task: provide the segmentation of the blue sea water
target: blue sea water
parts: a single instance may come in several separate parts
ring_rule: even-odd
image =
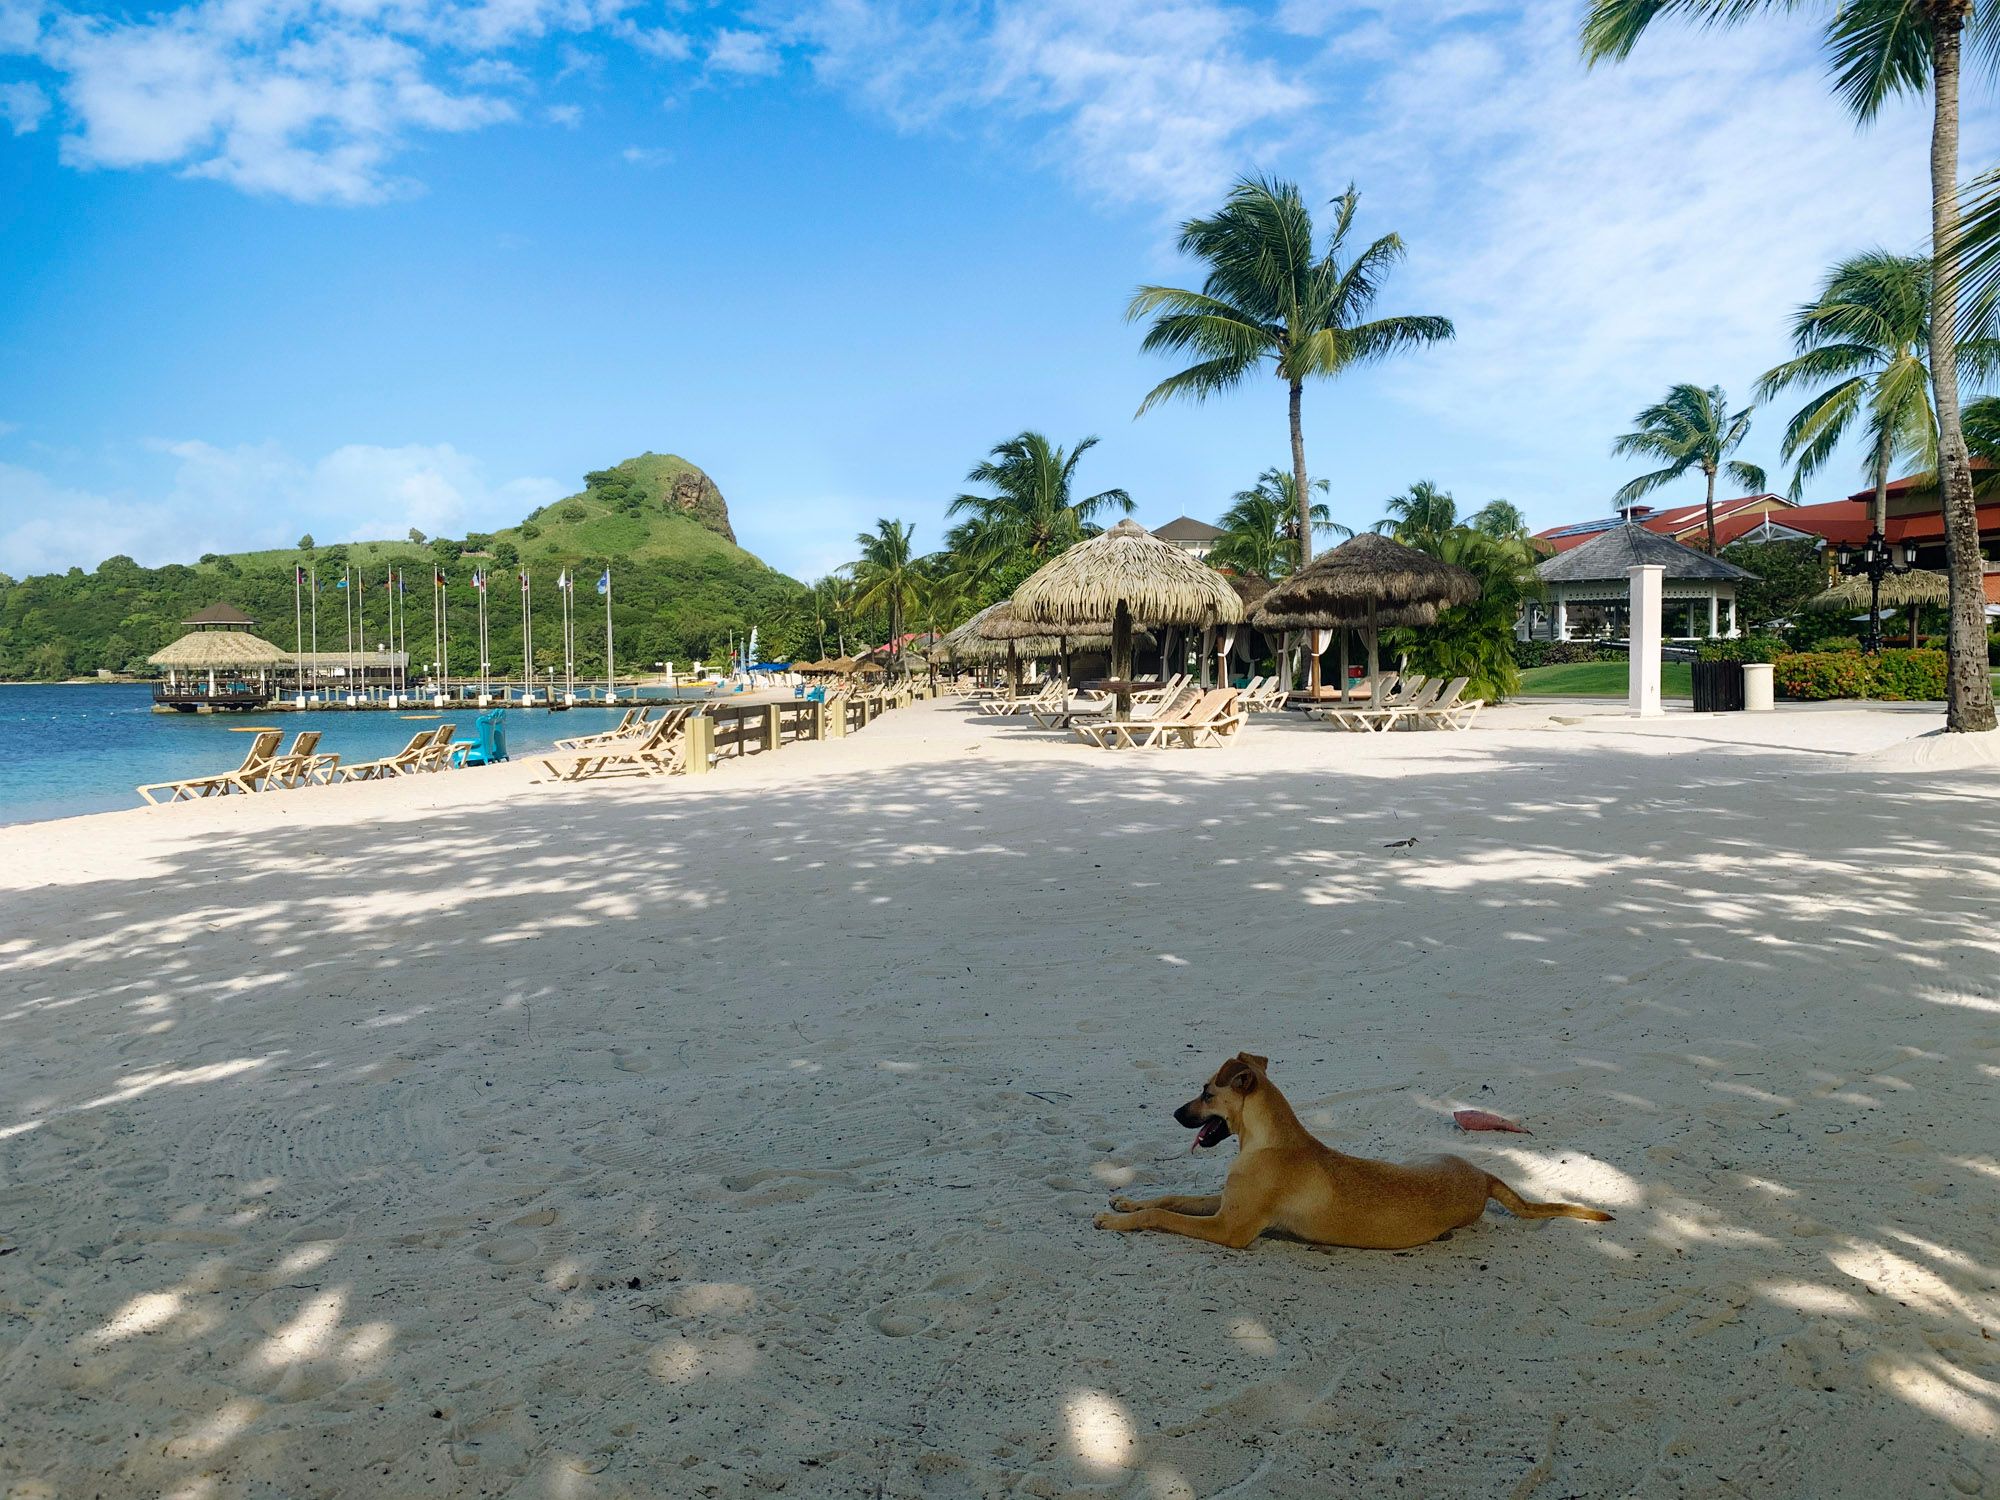
[[[68,684],[60,685],[0,685],[0,824],[28,822],[140,806],[134,786],[227,769],[239,763],[247,747],[244,728],[282,728],[287,746],[299,730],[321,729],[320,752],[335,752],[350,763],[399,751],[419,728],[447,720],[457,724],[459,737],[470,738],[477,709],[345,712],[341,711],[157,715],[151,712],[151,688],[145,684]],[[576,707],[565,712],[510,710],[505,721],[508,749],[514,757],[549,746],[554,740],[594,732],[615,723],[620,709]]]

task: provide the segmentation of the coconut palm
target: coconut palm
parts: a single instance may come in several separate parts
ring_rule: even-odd
[[[1301,564],[1311,557],[1310,495],[1302,426],[1302,393],[1307,378],[1334,378],[1355,367],[1455,336],[1446,317],[1405,315],[1368,319],[1388,271],[1404,256],[1403,242],[1395,233],[1380,237],[1344,265],[1341,260],[1360,200],[1353,186],[1333,201],[1334,216],[1323,250],[1316,249],[1313,220],[1295,184],[1259,177],[1240,179],[1217,214],[1183,223],[1178,246],[1208,267],[1201,291],[1149,285],[1140,287],[1127,308],[1128,320],[1152,319],[1142,345],[1147,351],[1197,355],[1196,363],[1158,383],[1141,404],[1139,414],[1174,396],[1200,400],[1236,387],[1267,362],[1288,390],[1294,504],[1300,507]]]
[[[1299,509],[1293,493],[1294,475],[1273,467],[1261,473],[1254,487],[1236,493],[1219,522],[1224,533],[1207,556],[1211,565],[1273,580],[1297,568],[1299,555],[1298,538]],[[1315,501],[1307,511],[1316,532],[1345,531],[1332,522],[1327,504]],[[1323,479],[1312,482],[1318,493],[1325,493],[1330,483]]]
[[[1387,637],[1392,652],[1407,656],[1410,668],[1441,679],[1467,677],[1466,697],[1496,702],[1518,691],[1520,680],[1514,649],[1514,627],[1524,604],[1542,594],[1534,550],[1525,537],[1498,538],[1470,526],[1458,525],[1409,545],[1470,571],[1479,581],[1480,594],[1470,602],[1441,609],[1434,624],[1393,630]]]
[[[1415,482],[1406,493],[1391,498],[1385,505],[1390,514],[1376,523],[1373,530],[1437,557],[1443,538],[1459,527],[1456,504],[1452,496],[1428,480]]]
[[[1592,0],[1583,24],[1583,50],[1590,60],[1626,58],[1652,21],[1673,13],[1705,23],[1730,23],[1765,11],[1794,11],[1811,3],[1826,16],[1825,40],[1836,91],[1861,122],[1870,121],[1894,95],[1927,92],[1933,109],[1930,169],[1934,301],[1951,315],[1931,318],[1928,335],[1951,590],[1947,728],[1952,731],[1990,731],[1997,725],[1987,665],[1983,573],[1973,479],[1960,408],[1956,348],[1960,303],[1959,147],[1962,56],[1969,38],[1975,56],[1990,65],[2000,52],[2000,0]]]
[[[861,532],[856,539],[862,555],[847,567],[858,589],[853,604],[855,611],[881,610],[887,613],[891,671],[899,669],[906,610],[918,577],[912,545],[913,528],[906,522],[879,518],[874,532]]]
[[[1694,470],[1701,472],[1706,480],[1706,545],[1712,555],[1717,549],[1714,502],[1716,474],[1725,472],[1733,482],[1752,492],[1763,490],[1768,480],[1761,467],[1727,457],[1748,437],[1752,408],[1731,412],[1723,389],[1683,383],[1673,386],[1664,400],[1639,412],[1635,430],[1618,438],[1613,445],[1614,456],[1636,455],[1661,460],[1664,466],[1636,477],[1615,493],[1621,505],[1634,501]]]
[[[1495,499],[1488,502],[1469,518],[1469,524],[1477,531],[1500,540],[1526,540],[1530,533],[1525,515],[1517,506],[1504,499]]]
[[[1075,496],[1075,476],[1080,459],[1100,441],[1094,436],[1083,438],[1069,451],[1030,429],[992,447],[987,458],[971,467],[967,481],[992,488],[993,494],[961,494],[952,501],[947,513],[966,517],[947,539],[953,550],[992,557],[1022,551],[1039,564],[1096,531],[1096,517],[1111,510],[1129,514],[1135,503],[1125,490],[1114,488],[1081,498]]]

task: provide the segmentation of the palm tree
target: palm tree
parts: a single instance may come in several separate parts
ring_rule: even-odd
[[[1525,536],[1501,538],[1462,524],[1412,544],[1432,555],[1470,570],[1479,580],[1482,592],[1473,602],[1441,610],[1432,626],[1394,630],[1387,636],[1393,651],[1407,655],[1410,668],[1441,679],[1468,677],[1465,697],[1498,701],[1518,691],[1521,677],[1514,653],[1514,628],[1524,603],[1542,596],[1534,549]]]
[[[1516,506],[1505,499],[1493,499],[1468,519],[1472,528],[1495,539],[1526,541],[1530,534],[1525,514]]]
[[[1182,224],[1179,247],[1209,268],[1201,291],[1142,285],[1127,306],[1128,320],[1153,319],[1141,346],[1148,351],[1194,354],[1198,362],[1160,382],[1141,403],[1139,414],[1170,397],[1204,398],[1236,387],[1266,361],[1288,389],[1294,503],[1299,507],[1300,565],[1311,557],[1309,496],[1301,413],[1304,382],[1311,377],[1331,378],[1394,353],[1450,339],[1456,331],[1446,317],[1404,315],[1368,320],[1384,278],[1405,252],[1399,235],[1382,235],[1345,266],[1340,261],[1360,200],[1353,186],[1333,201],[1334,219],[1322,252],[1315,249],[1313,221],[1295,184],[1260,177],[1240,179],[1217,214]]]
[[[1960,310],[1959,149],[1962,54],[1969,31],[1976,55],[1991,63],[2000,50],[2000,0],[1816,0],[1827,15],[1825,38],[1837,92],[1861,122],[1870,121],[1893,95],[1929,91],[1933,113],[1930,170],[1934,304],[1949,315],[1930,318],[1928,333],[1951,594],[1947,729],[1959,732],[1994,730],[1997,722],[1987,661],[1982,558],[1972,472],[1960,407],[1956,345]],[[1652,20],[1674,12],[1706,23],[1730,23],[1758,12],[1799,10],[1807,0],[1593,0],[1583,26],[1583,50],[1590,61],[1628,56]]]
[[[1723,389],[1683,383],[1673,386],[1664,400],[1641,411],[1636,418],[1637,429],[1618,438],[1613,445],[1614,456],[1639,455],[1662,460],[1664,467],[1636,477],[1615,493],[1623,506],[1696,469],[1706,478],[1706,534],[1709,553],[1717,552],[1714,494],[1717,472],[1727,473],[1733,482],[1752,492],[1763,490],[1768,480],[1759,466],[1727,458],[1747,438],[1752,407],[1731,413]]]
[[[1409,546],[1436,556],[1445,536],[1460,528],[1455,499],[1428,480],[1415,482],[1405,494],[1392,497],[1386,504],[1389,515],[1376,523],[1374,530]]]
[[[856,539],[862,556],[846,567],[855,580],[858,592],[853,602],[855,610],[884,609],[888,618],[891,671],[900,668],[904,615],[916,581],[912,543],[913,529],[907,522],[879,518],[874,532],[861,532]]]
[[[1236,493],[1219,523],[1225,535],[1217,540],[1207,559],[1213,565],[1274,580],[1298,567],[1298,536],[1299,510],[1293,494],[1294,475],[1273,467],[1261,473],[1253,487]],[[1332,522],[1327,504],[1317,501],[1307,509],[1314,531],[1343,531]],[[1330,483],[1323,479],[1312,482],[1318,492],[1325,493]]]
[[[991,448],[988,458],[972,466],[967,481],[993,488],[994,495],[961,494],[951,503],[947,514],[968,516],[948,539],[954,551],[992,554],[1024,551],[1039,563],[1095,532],[1094,517],[1110,509],[1130,514],[1135,504],[1125,489],[1110,489],[1079,499],[1074,496],[1076,469],[1081,458],[1100,440],[1087,436],[1067,452],[1044,435],[1029,429]]]

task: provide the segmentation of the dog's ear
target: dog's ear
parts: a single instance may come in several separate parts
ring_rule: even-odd
[[[1239,1051],[1238,1060],[1260,1071],[1266,1070],[1268,1065],[1268,1058]]]
[[[1257,1074],[1246,1067],[1237,1069],[1227,1081],[1226,1086],[1241,1094],[1247,1095],[1253,1091],[1257,1085]]]

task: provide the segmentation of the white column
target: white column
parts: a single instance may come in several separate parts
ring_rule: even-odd
[[[1719,597],[1712,587],[1709,603],[1709,636],[1712,640],[1720,635],[1719,603]]]
[[[1568,626],[1566,600],[1559,588],[1555,603],[1554,626],[1554,640],[1559,641],[1568,641]]]
[[[1661,669],[1663,570],[1662,565],[1634,565],[1628,569],[1630,610],[1629,639],[1629,710],[1638,717],[1661,716]]]
[[[1727,637],[1735,640],[1740,634],[1737,612],[1737,602],[1733,592],[1728,602],[1728,626]]]

